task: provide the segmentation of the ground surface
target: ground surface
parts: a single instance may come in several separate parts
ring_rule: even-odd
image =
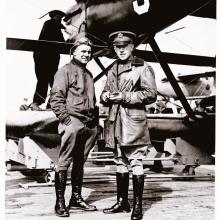
[[[214,220],[214,213],[215,185],[214,178],[199,178],[189,181],[180,181],[169,178],[145,178],[145,182],[143,200],[144,215],[143,219],[150,220]],[[6,203],[5,215],[6,219],[15,220],[19,219],[30,220],[50,220],[61,219],[54,215],[54,211],[55,195],[53,186],[37,186],[26,189],[19,186],[19,183],[27,184],[34,181],[18,172],[8,172],[6,175],[6,189],[5,193]],[[89,212],[75,211],[70,213],[70,219],[85,220],[104,220],[116,219],[125,220],[130,219],[130,213],[123,213],[111,215],[107,215],[102,213],[103,208],[111,206],[116,201],[115,187],[114,172],[104,167],[85,168],[85,182],[83,188],[83,196],[88,202],[97,206],[98,211],[94,212]],[[197,174],[214,174],[214,166],[204,166],[196,169]],[[71,188],[68,184],[66,192],[66,203],[68,203],[70,196]],[[130,202],[132,205],[132,183],[130,179],[129,196]]]

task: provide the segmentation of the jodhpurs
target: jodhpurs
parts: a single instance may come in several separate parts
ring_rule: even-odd
[[[84,164],[87,158],[90,151],[94,145],[96,140],[97,134],[97,126],[96,126],[92,128],[87,127],[85,124],[78,119],[70,115],[71,119],[71,124],[67,125],[60,123],[58,127],[58,131],[61,136],[61,145],[59,154],[59,158],[58,162],[57,171],[62,170],[67,170],[73,160],[73,167],[77,167],[79,171],[83,169]]]
[[[147,146],[121,146],[121,148],[118,144],[115,152],[115,156],[117,168],[117,172],[122,173],[124,173],[129,172],[128,165],[130,165],[133,175],[143,175],[144,173],[143,167],[143,163],[142,161],[145,156],[146,158],[147,150]]]

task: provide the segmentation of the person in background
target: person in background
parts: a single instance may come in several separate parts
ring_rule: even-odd
[[[61,145],[59,154],[59,158],[55,175],[55,185],[56,197],[55,212],[57,216],[64,217],[68,217],[71,210],[76,208],[88,211],[94,211],[98,209],[94,206],[88,204],[82,197],[81,193],[82,189],[83,173],[84,164],[90,151],[94,145],[97,137],[97,124],[98,120],[95,102],[95,90],[92,75],[86,68],[86,64],[91,60],[91,43],[87,37],[80,34],[74,44],[73,51],[73,58],[70,63],[67,64],[58,70],[54,78],[54,83],[51,91],[50,102],[51,108],[58,118],[60,122],[58,127],[58,131],[61,137]],[[67,171],[71,163],[72,162],[71,180],[72,188],[72,195],[67,209],[65,204],[65,200],[64,196],[65,192],[67,177]]]
[[[35,71],[37,82],[35,92],[33,97],[33,101],[29,107],[32,110],[37,110],[37,111],[41,110],[40,105],[44,103],[47,97],[48,86],[52,87],[55,73],[58,69],[60,58],[60,53],[54,48],[50,49],[46,48],[41,48],[34,51],[33,55],[35,66]],[[50,19],[45,22],[40,33],[38,40],[54,41],[61,42],[65,42],[62,31],[61,30],[66,28],[61,24],[62,19],[65,15],[65,13],[59,10],[54,10],[49,12]],[[50,108],[49,103],[46,108]],[[41,18],[45,16],[44,14]]]
[[[116,179],[117,185],[117,201],[112,207],[104,209],[103,212],[107,214],[122,212],[130,212],[130,205],[128,201],[129,173],[128,165],[131,165],[133,186],[133,210],[131,216],[131,220],[139,220],[143,218],[142,209],[142,198],[144,183],[144,172],[142,160],[146,155],[147,151],[147,146],[151,144],[147,121],[145,106],[156,101],[157,96],[157,92],[154,72],[150,65],[143,60],[132,55],[134,47],[136,36],[134,33],[127,31],[120,31],[112,33],[109,37],[110,41],[113,45],[113,47],[118,59],[108,72],[107,76],[107,80],[100,98],[102,104],[109,107],[109,114],[105,124],[104,131],[106,146],[113,149],[117,163]]]

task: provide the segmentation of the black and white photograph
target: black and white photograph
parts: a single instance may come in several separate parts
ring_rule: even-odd
[[[2,175],[3,208],[1,212],[5,220],[56,220],[65,218],[80,220],[217,220],[217,208],[216,149],[218,144],[217,129],[216,79],[217,49],[217,0],[6,0],[4,4],[4,15],[0,21],[4,23],[3,74],[4,86],[0,86],[3,91],[3,128],[1,133]]]

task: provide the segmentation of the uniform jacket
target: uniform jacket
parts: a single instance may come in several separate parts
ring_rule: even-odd
[[[92,121],[95,117],[94,113],[95,101],[95,93],[94,84],[93,80],[92,75],[85,67],[75,60],[73,60],[68,64],[67,64],[58,70],[54,78],[54,82],[53,86],[51,90],[50,104],[52,109],[61,122],[64,122],[70,120],[69,115],[75,116],[85,123]]]
[[[125,64],[124,68],[119,74],[118,69],[118,63],[117,61],[109,71],[107,76],[107,80],[103,91],[100,98],[101,102],[106,106],[109,106],[109,115],[106,122],[105,136],[105,140],[108,147],[114,148],[114,136],[116,136],[118,141],[121,146],[145,145],[150,143],[150,139],[149,132],[147,124],[147,119],[145,106],[152,103],[156,101],[157,93],[156,85],[155,80],[155,76],[152,68],[145,61],[141,59],[136,57],[132,57],[131,61]],[[102,97],[104,93],[109,91],[112,93],[117,92],[122,92],[124,97],[122,102],[118,104],[114,104],[110,102],[104,102]]]

